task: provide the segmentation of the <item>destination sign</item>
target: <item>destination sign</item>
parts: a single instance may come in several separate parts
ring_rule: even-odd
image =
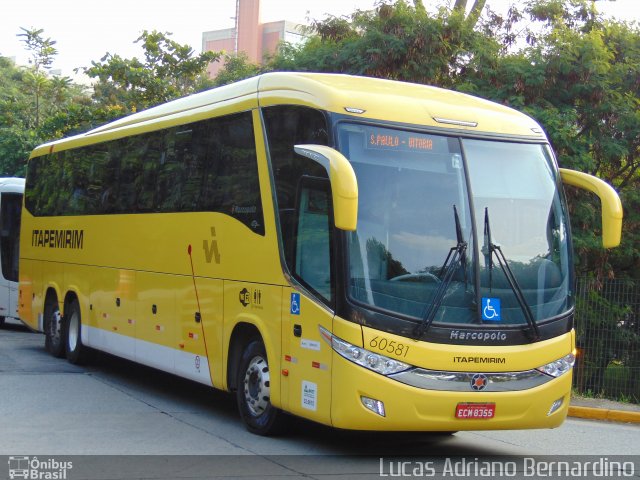
[[[371,149],[394,150],[419,152],[444,153],[448,152],[447,139],[444,137],[434,136],[410,132],[387,129],[379,129],[369,128],[366,133],[366,148]]]

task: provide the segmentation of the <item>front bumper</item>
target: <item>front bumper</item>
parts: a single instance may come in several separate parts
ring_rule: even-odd
[[[571,371],[545,383],[528,389],[516,391],[474,391],[469,387],[468,391],[443,391],[429,390],[405,384],[363,368],[343,358],[334,352],[331,418],[333,427],[348,429],[384,431],[443,431],[553,428],[559,426],[567,416],[571,389]],[[490,419],[455,419],[456,406],[460,403],[495,403],[495,416]],[[361,401],[362,396],[384,402],[385,416],[381,416],[366,408]],[[548,416],[552,404],[559,399],[563,399],[561,407]]]

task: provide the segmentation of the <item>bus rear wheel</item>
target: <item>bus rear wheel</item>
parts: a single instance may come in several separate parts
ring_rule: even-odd
[[[240,360],[238,369],[236,390],[238,407],[242,419],[247,429],[254,434],[269,436],[279,434],[284,430],[286,421],[285,414],[270,403],[270,373],[264,344],[259,340],[252,340],[247,345]]]
[[[65,353],[65,349],[62,332],[62,318],[57,299],[54,295],[50,295],[45,302],[44,317],[45,349],[52,355],[59,358],[63,357]]]
[[[73,364],[83,364],[86,360],[87,348],[82,344],[81,335],[82,324],[79,304],[77,300],[73,299],[67,307],[64,319],[64,328],[66,340],[66,356],[69,362]]]

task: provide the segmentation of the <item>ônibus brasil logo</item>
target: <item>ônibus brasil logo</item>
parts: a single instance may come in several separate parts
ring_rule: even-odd
[[[49,458],[42,460],[37,457],[21,456],[10,456],[8,462],[10,480],[17,479],[46,480],[64,480],[68,479],[68,470],[72,470],[73,466],[71,461],[60,461],[55,459]]]

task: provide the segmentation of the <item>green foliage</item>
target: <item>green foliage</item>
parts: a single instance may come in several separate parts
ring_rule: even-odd
[[[26,29],[21,27],[22,33],[17,35],[25,45],[25,47],[31,54],[30,62],[35,72],[40,72],[41,68],[50,69],[54,58],[58,52],[54,46],[57,42],[42,36],[44,29]]]
[[[50,87],[48,75],[40,68],[49,69],[57,52],[54,46],[56,42],[48,38],[42,38],[43,29],[30,29],[21,28],[23,33],[17,35],[25,45],[25,47],[30,53],[30,63],[32,67],[26,71],[22,80],[24,88],[30,93],[32,100],[31,108],[33,112],[33,121],[31,127],[37,128],[40,122],[41,108],[41,101],[46,91]]]
[[[441,9],[433,15],[429,14],[420,2],[415,7],[402,0],[391,3],[382,3],[373,11],[357,11],[348,18],[329,17],[323,21],[316,21],[312,26],[316,34],[300,47],[283,46],[269,65],[275,70],[295,70],[345,73],[453,87],[472,65],[494,60],[501,46],[492,38],[476,31],[474,18],[466,17],[464,11],[456,9],[452,11]]]
[[[598,395],[615,399],[626,398],[636,402],[640,401],[640,355],[640,288],[636,282],[619,280],[601,282],[581,277],[578,281],[578,294],[576,302],[578,355],[574,375],[574,384],[577,391],[583,394]]]
[[[30,152],[41,140],[35,131],[12,126],[13,127],[0,126],[0,176],[17,176],[21,177],[25,175],[26,160],[29,156]]]
[[[69,78],[51,76],[47,73],[57,52],[54,46],[56,42],[43,36],[43,29],[23,29],[20,35],[30,55],[30,68],[18,68],[8,59],[0,57],[0,175],[23,175],[25,168],[25,162],[33,148],[41,143],[84,131],[135,111],[210,87],[212,83],[205,78],[204,73],[209,62],[217,60],[220,54],[209,52],[195,56],[191,47],[172,41],[169,34],[145,31],[137,40],[144,50],[144,60],[124,59],[117,55],[108,54],[85,71],[89,76],[97,79],[92,100],[83,87],[73,84]]]
[[[259,65],[251,63],[245,53],[241,53],[237,55],[232,55],[226,54],[224,57],[224,66],[214,79],[214,86],[221,86],[258,75],[264,72],[265,68]]]
[[[640,403],[640,383],[638,380],[638,368],[633,368],[617,363],[613,363],[605,369],[604,382],[604,391],[613,393],[608,395],[617,400],[626,403]]]
[[[543,124],[554,146],[561,166],[594,174],[606,180],[619,190],[625,209],[623,247],[609,252],[603,251],[599,244],[599,207],[592,196],[568,188],[579,272],[593,274],[597,277],[626,276],[640,278],[640,240],[638,226],[638,188],[640,184],[640,32],[635,25],[604,20],[598,16],[592,3],[580,0],[561,2],[557,0],[529,1],[527,11],[532,21],[538,21],[536,32],[530,31],[525,34],[531,45],[518,52],[502,55],[494,70],[473,71],[467,80],[478,94],[510,104],[530,114]]]
[[[173,99],[206,89],[212,85],[204,76],[207,65],[220,57],[219,53],[205,52],[195,56],[192,47],[177,43],[169,38],[171,34],[145,30],[135,42],[140,43],[144,51],[144,59],[125,59],[116,54],[107,53],[99,62],[92,62],[92,66],[83,70],[89,77],[97,79],[94,89],[94,98],[100,104],[111,107],[120,106],[128,113],[148,108]]]
[[[86,125],[93,116],[90,100],[84,92],[84,88],[73,84],[69,78],[50,76],[47,72],[57,52],[53,46],[56,42],[42,36],[43,30],[31,29],[22,29],[24,33],[20,34],[27,49],[31,55],[30,66],[25,68],[16,67],[12,61],[6,58],[0,57],[0,176],[24,175],[26,160],[34,147],[46,141],[62,137],[74,128]]]

